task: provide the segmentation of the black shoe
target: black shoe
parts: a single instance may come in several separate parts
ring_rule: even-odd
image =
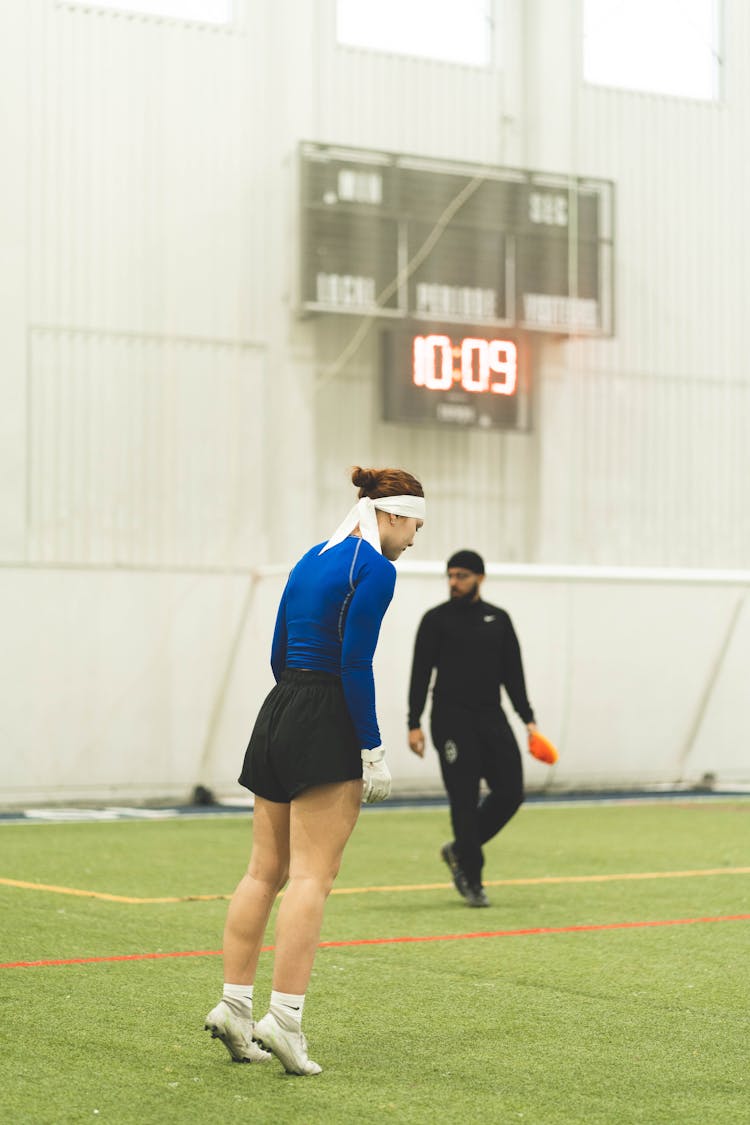
[[[469,889],[468,881],[465,874],[460,866],[453,847],[452,843],[447,843],[441,848],[440,855],[443,860],[450,869],[454,884],[457,890],[462,897],[467,897]]]
[[[467,889],[464,896],[469,906],[474,907],[489,907],[490,903],[482,886],[479,884],[472,886],[467,885]]]

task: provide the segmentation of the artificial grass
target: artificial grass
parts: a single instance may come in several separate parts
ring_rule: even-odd
[[[202,1016],[215,1001],[221,982],[220,957],[94,963],[72,967],[0,970],[6,1033],[0,1103],[3,1119],[39,1125],[96,1120],[120,1123],[238,1121],[335,1125],[357,1121],[429,1122],[642,1123],[745,1122],[748,1103],[748,921],[321,948],[308,995],[304,1028],[324,1073],[312,1079],[286,1077],[277,1062],[241,1067],[202,1030]],[[750,914],[750,876],[733,874],[643,880],[543,883],[489,887],[490,910],[468,910],[449,884],[436,852],[448,832],[445,811],[367,810],[347,851],[336,888],[423,886],[427,889],[331,895],[322,941],[458,934]],[[750,863],[750,802],[524,809],[487,850],[486,880],[739,868]],[[0,827],[2,877],[141,897],[229,893],[244,867],[251,837],[249,819],[205,818],[193,820]],[[131,905],[0,886],[3,914],[0,962],[220,949],[225,900]],[[271,955],[262,954],[257,983],[258,1015],[270,988]]]

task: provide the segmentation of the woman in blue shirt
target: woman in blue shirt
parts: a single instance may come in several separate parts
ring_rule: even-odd
[[[338,871],[345,846],[356,824],[361,803],[386,799],[390,791],[390,775],[384,757],[376,715],[372,662],[382,619],[391,600],[397,575],[393,564],[412,542],[425,517],[422,484],[404,470],[356,468],[351,475],[359,500],[328,541],[309,550],[291,571],[279,605],[270,658],[276,684],[262,705],[245,756],[240,782],[255,794],[252,851],[249,866],[230,903],[224,934],[224,991],[222,1000],[206,1017],[205,1027],[224,1043],[234,1061],[261,1061],[275,1054],[291,1074],[319,1074],[322,1068],[309,1058],[301,1024],[305,996],[320,935],[325,903]],[[256,1025],[252,1021],[253,984],[265,927],[277,893],[288,883],[277,916],[272,994],[269,1011]]]

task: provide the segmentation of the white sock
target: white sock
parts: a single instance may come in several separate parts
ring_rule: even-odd
[[[225,983],[223,989],[223,999],[235,1014],[247,1018],[252,1018],[253,985]]]
[[[292,1032],[299,1032],[301,1028],[301,1023],[305,997],[304,995],[289,994],[274,990],[271,992],[270,1011],[283,1029]]]

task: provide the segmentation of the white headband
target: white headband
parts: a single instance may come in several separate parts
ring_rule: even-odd
[[[321,554],[344,540],[359,525],[362,538],[370,544],[378,553],[382,553],[376,514],[376,508],[391,514],[425,520],[425,501],[423,497],[408,495],[399,495],[373,499],[364,496],[354,506],[334,532],[319,553]]]

